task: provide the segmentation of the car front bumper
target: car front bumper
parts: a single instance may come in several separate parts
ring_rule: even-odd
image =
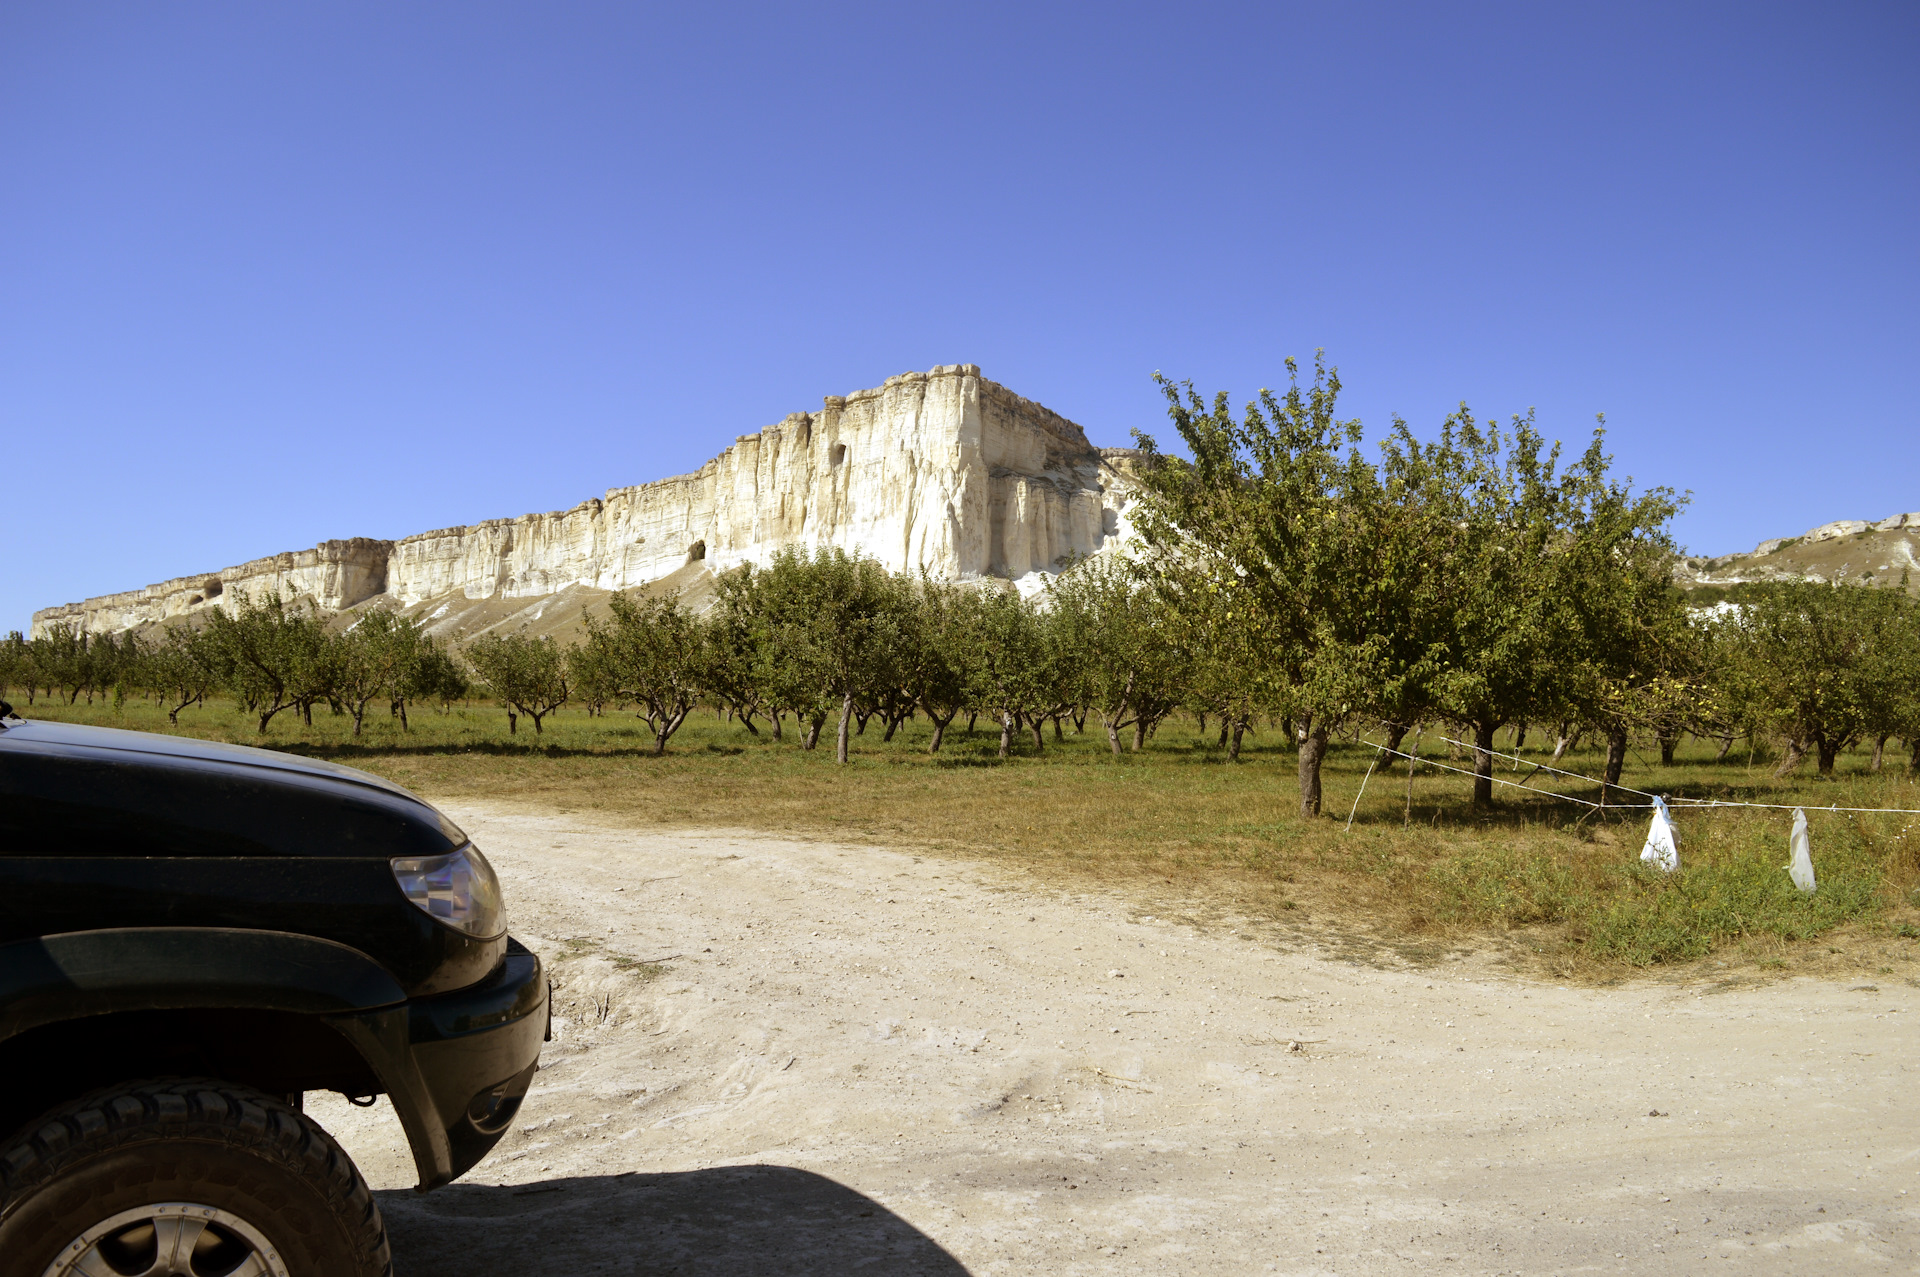
[[[379,1077],[401,1121],[414,1154],[422,1192],[449,1182],[473,1167],[505,1134],[533,1077],[551,1023],[547,983],[539,957],[509,937],[504,959],[487,978],[465,989],[374,1010],[328,1017],[358,1049]]]

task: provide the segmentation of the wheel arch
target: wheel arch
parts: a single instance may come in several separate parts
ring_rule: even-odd
[[[124,928],[58,934],[0,947],[0,1075],[10,1083],[0,1095],[0,1135],[93,1090],[138,1078],[165,1076],[217,1076],[273,1094],[332,1088],[355,1096],[381,1092],[380,1066],[325,1016],[402,1003],[405,993],[381,965],[349,946],[298,934],[226,928]]]

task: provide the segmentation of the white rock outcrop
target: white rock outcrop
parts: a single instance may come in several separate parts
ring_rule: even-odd
[[[545,596],[577,584],[613,591],[645,585],[701,559],[713,571],[765,560],[782,547],[837,547],[871,556],[893,571],[926,570],[947,579],[993,576],[1022,582],[1108,548],[1125,535],[1129,494],[1126,450],[1096,450],[1080,426],[982,377],[976,365],[947,365],[890,378],[879,388],[826,398],[817,413],[798,413],[736,442],[695,473],[614,490],[567,510],[426,532],[392,542],[355,538],[36,612],[33,631],[68,622],[91,632],[120,631],[188,615],[241,591],[256,597],[270,589],[335,612],[384,594],[403,606],[455,594],[471,599]]]
[[[1834,521],[1809,530],[1796,538],[1774,538],[1761,541],[1753,552],[1754,556],[1765,556],[1776,552],[1783,546],[1791,543],[1814,544],[1860,534],[1871,531],[1896,531],[1906,528],[1920,528],[1920,512],[1910,513],[1898,513],[1877,521],[1845,520]]]

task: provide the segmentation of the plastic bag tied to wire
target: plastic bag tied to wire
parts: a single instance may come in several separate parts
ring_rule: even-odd
[[[1667,873],[1676,872],[1680,866],[1678,847],[1679,837],[1664,799],[1656,797],[1652,800],[1654,809],[1647,838],[1641,852],[1640,859]]]
[[[1790,859],[1786,868],[1795,887],[1805,893],[1815,893],[1816,881],[1810,854],[1810,844],[1805,810],[1796,807],[1789,839]]]

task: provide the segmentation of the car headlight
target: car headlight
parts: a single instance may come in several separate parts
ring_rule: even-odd
[[[469,935],[486,940],[505,931],[503,900],[498,878],[478,848],[469,843],[455,851],[431,857],[397,857],[391,863],[393,874],[409,900],[436,920]]]

